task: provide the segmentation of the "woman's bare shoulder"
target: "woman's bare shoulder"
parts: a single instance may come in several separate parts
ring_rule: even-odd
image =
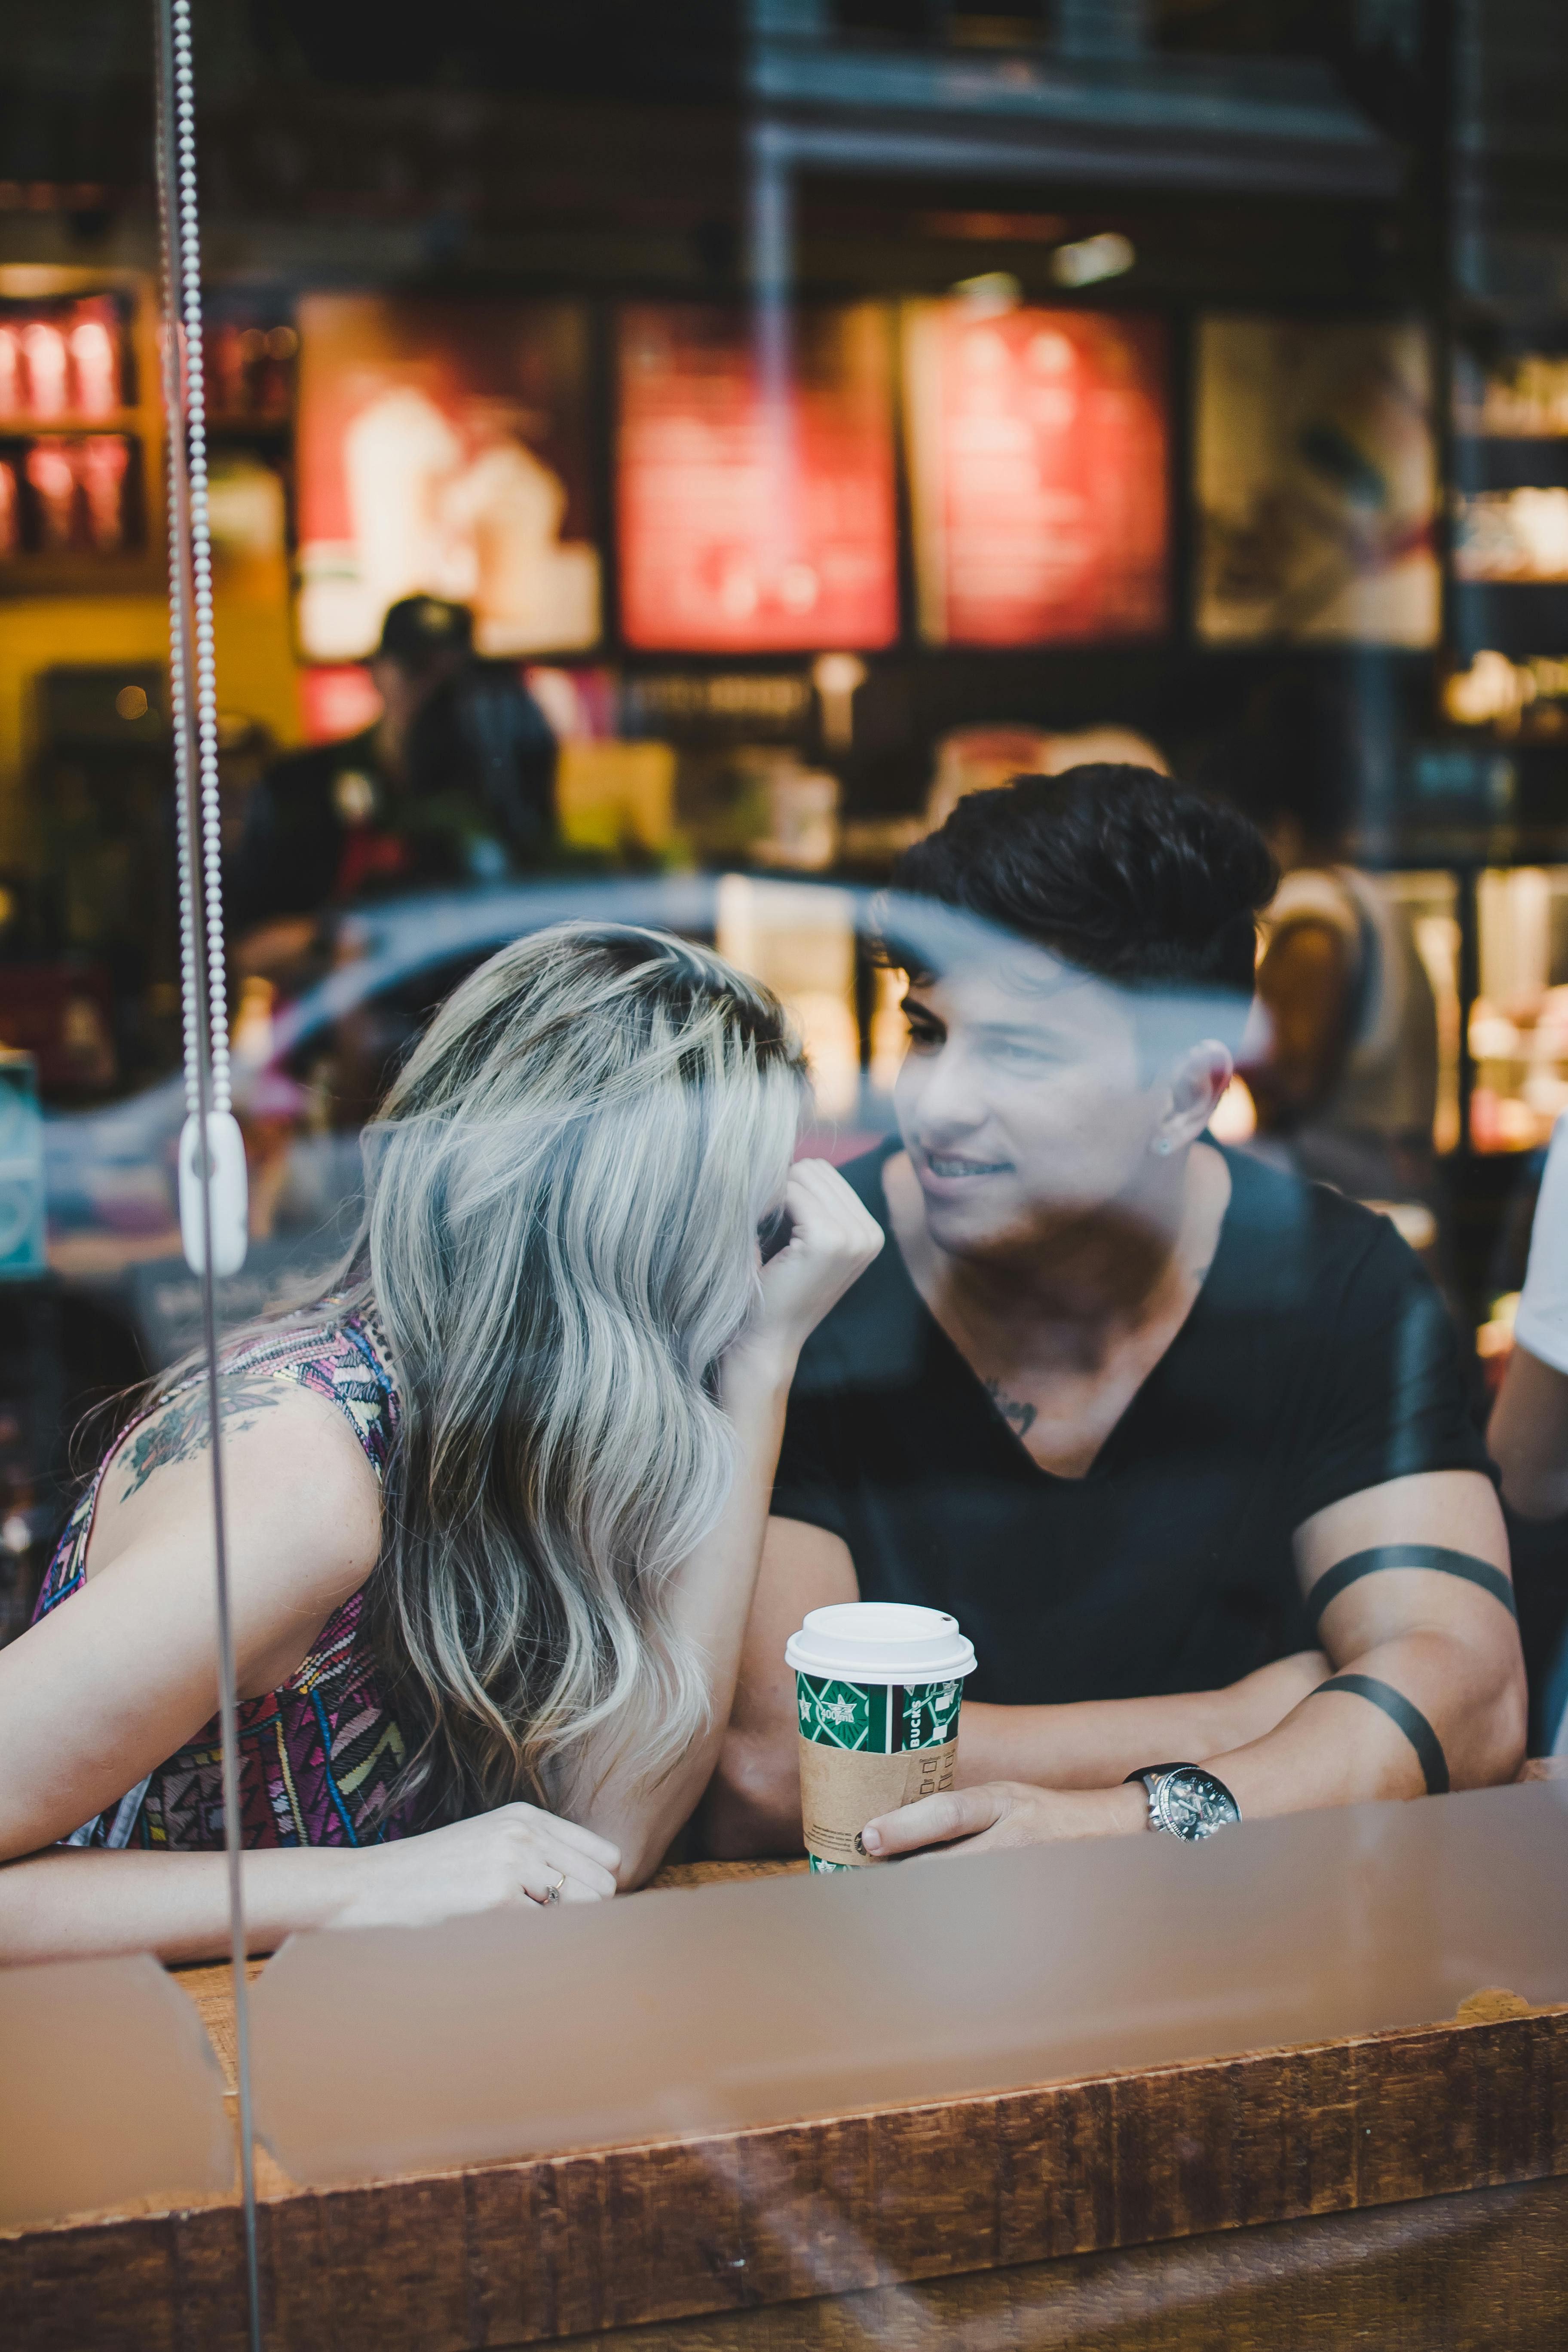
[[[278,1373],[241,1367],[222,1375],[219,1394],[222,1467],[230,1543],[243,1528],[262,1527],[300,1566],[325,1574],[331,1583],[367,1574],[380,1543],[380,1484],[347,1418],[330,1400]],[[114,1446],[103,1467],[89,1549],[89,1576],[129,1547],[213,1510],[209,1389],[205,1378],[177,1390],[132,1424]]]

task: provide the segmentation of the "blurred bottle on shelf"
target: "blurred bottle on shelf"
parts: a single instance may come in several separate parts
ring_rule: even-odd
[[[59,327],[48,320],[34,319],[22,329],[21,344],[26,371],[26,408],[33,416],[50,420],[66,415],[68,408],[68,360],[65,338]]]
[[[287,418],[292,406],[295,360],[299,350],[299,335],[292,326],[286,323],[269,329],[265,336],[265,356],[259,371],[257,402],[260,414],[268,419],[281,421]]]
[[[218,325],[210,341],[216,414],[226,423],[275,423],[286,420],[292,406],[294,363],[300,338],[290,324],[283,323],[268,328],[230,319]]]
[[[12,420],[23,414],[23,368],[19,331],[15,325],[0,322],[0,419]]]
[[[210,358],[216,411],[226,415],[240,413],[245,405],[246,364],[243,331],[234,321],[225,321],[211,337]]]
[[[83,418],[101,419],[113,415],[119,404],[119,364],[115,341],[103,317],[92,313],[80,317],[69,332],[68,348],[74,389],[73,410]]]
[[[26,480],[35,497],[41,545],[50,551],[69,548],[73,541],[77,478],[67,446],[58,440],[37,440],[28,448],[26,460]]]
[[[95,552],[116,552],[125,544],[124,494],[130,447],[122,436],[93,436],[77,445],[74,467],[84,493],[89,536]]]
[[[0,421],[104,421],[117,415],[125,398],[123,327],[116,298],[105,295],[86,298],[66,307],[52,304],[47,311],[29,314],[19,306],[8,305],[0,320]]]

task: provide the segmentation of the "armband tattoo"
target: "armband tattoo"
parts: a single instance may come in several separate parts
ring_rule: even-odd
[[[1305,1599],[1310,1625],[1315,1634],[1326,1608],[1351,1584],[1370,1574],[1385,1570],[1410,1569],[1445,1573],[1470,1582],[1490,1593],[1516,1618],[1517,1611],[1511,1580],[1501,1570],[1479,1558],[1434,1544],[1384,1544],[1347,1557],[1328,1570],[1311,1587]]]
[[[1319,1691],[1341,1690],[1365,1698],[1383,1711],[1408,1739],[1421,1765],[1428,1796],[1449,1792],[1450,1781],[1445,1755],[1439,1738],[1424,1714],[1393,1686],[1379,1679],[1351,1672],[1334,1676],[1318,1686]]]

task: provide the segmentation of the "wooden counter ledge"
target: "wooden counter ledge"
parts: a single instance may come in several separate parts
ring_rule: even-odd
[[[1092,2347],[1092,2352],[1315,2352],[1354,2344],[1379,2352],[1560,2351],[1568,2279],[1568,2009],[1532,2011],[1505,1988],[1479,1988],[1452,2023],[698,2138],[478,2167],[328,2191],[299,2189],[260,2152],[260,2249],[268,2352],[458,2352],[458,2347],[611,2342],[617,2352],[794,2352],[794,2347]],[[0,2240],[0,2309],[15,2352],[244,2352],[240,2213],[234,2200],[89,2217]],[[226,1969],[181,1971],[233,2083],[232,2000]],[[688,1867],[662,1883],[688,1884],[801,1864]]]

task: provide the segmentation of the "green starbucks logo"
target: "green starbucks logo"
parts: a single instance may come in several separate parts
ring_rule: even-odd
[[[955,1737],[963,1693],[962,1679],[910,1686],[864,1685],[796,1673],[800,1735],[809,1742],[857,1752],[890,1753],[919,1750],[945,1745]]]
[[[801,1736],[815,1743],[856,1750],[880,1744],[872,1740],[872,1717],[875,1706],[885,1712],[886,1695],[882,1690],[831,1680],[821,1680],[801,1674],[797,1679]]]

